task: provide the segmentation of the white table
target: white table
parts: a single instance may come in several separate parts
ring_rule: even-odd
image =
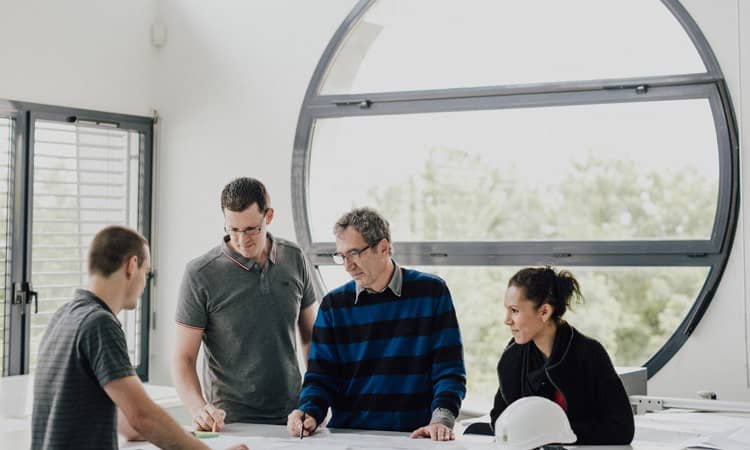
[[[248,437],[246,442],[252,450],[261,450],[273,448],[297,448],[337,450],[350,449],[444,449],[488,450],[497,448],[493,436],[463,435],[463,427],[457,426],[457,439],[451,442],[433,442],[427,439],[411,440],[408,433],[383,432],[364,430],[327,429],[303,440],[289,437],[284,426],[272,425],[240,424],[228,424],[221,435],[227,437]],[[694,436],[718,433],[723,434],[746,433],[750,438],[750,417],[746,415],[666,411],[636,416],[636,437],[631,445],[621,446],[564,446],[571,449],[608,450],[675,450],[683,448],[682,443]],[[156,448],[147,443],[128,442],[120,446],[124,449],[134,449],[151,450]],[[207,438],[204,442],[213,447],[217,442]],[[750,445],[737,444],[736,449],[748,449]]]
[[[355,450],[360,449],[374,450],[395,449],[404,450],[408,449],[479,450],[490,450],[498,448],[492,436],[462,435],[462,429],[457,427],[457,437],[455,441],[447,442],[434,442],[427,439],[409,439],[409,433],[402,433],[366,430],[324,429],[312,436],[302,439],[288,437],[285,425],[227,424],[221,436],[243,436],[249,438],[245,442],[251,450],[260,450],[282,448],[342,450],[347,449]],[[572,449],[623,450],[665,450],[675,447],[663,446],[654,446],[644,443],[631,446],[565,446]],[[121,449],[140,450],[152,450],[156,447],[144,442],[121,443]],[[205,443],[213,447],[217,441],[205,438]]]
[[[221,436],[250,436],[251,448],[258,449],[274,444],[311,448],[336,448],[347,442],[355,442],[351,447],[393,448],[490,449],[496,447],[491,436],[462,435],[463,428],[457,424],[457,439],[451,443],[433,442],[425,439],[409,440],[409,433],[402,433],[356,430],[327,430],[306,439],[301,443],[296,439],[288,438],[285,426],[271,425],[243,424],[228,424]],[[636,416],[636,438],[631,446],[565,446],[571,448],[606,450],[663,450],[680,448],[678,443],[683,441],[692,434],[710,434],[714,432],[723,432],[742,427],[750,440],[750,415],[707,413],[666,412]],[[30,421],[33,403],[33,378],[27,374],[23,376],[0,377],[0,450],[16,450],[30,448]],[[183,409],[174,388],[166,386],[156,386],[145,384],[146,391],[160,406],[179,412]],[[143,442],[121,442],[121,449],[149,449],[155,447]],[[211,445],[211,440],[205,440],[207,444]]]

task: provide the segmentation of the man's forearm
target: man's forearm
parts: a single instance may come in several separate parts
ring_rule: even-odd
[[[131,375],[116,379],[103,386],[104,390],[124,416],[120,423],[130,436],[139,435],[161,448],[170,449],[208,449],[201,442],[191,436],[173,419],[148,396],[140,381],[135,375]],[[127,427],[123,426],[127,423]]]
[[[206,402],[202,394],[200,383],[196,371],[194,362],[179,359],[174,361],[173,370],[173,377],[176,389],[180,398],[188,410],[192,413],[196,410],[200,409]]]
[[[126,440],[131,441],[140,441],[144,440],[143,436],[139,435],[141,434],[131,426],[126,417],[124,413],[118,408],[118,433],[123,436]]]
[[[130,421],[131,426],[146,440],[156,445],[157,447],[167,449],[208,449],[208,447],[198,440],[189,435],[183,428],[162,409],[154,404],[145,405],[135,419]]]

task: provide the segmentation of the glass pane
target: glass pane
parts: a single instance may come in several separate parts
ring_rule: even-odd
[[[7,117],[0,117],[0,376],[5,376],[5,356],[9,353],[6,347],[8,345],[6,325],[9,325],[9,314],[10,306],[5,295],[9,292],[10,276],[10,269],[9,265],[11,261],[10,248],[10,235],[12,204],[11,198],[12,164],[12,151],[13,121]]]
[[[362,17],[339,48],[325,78],[320,94],[340,94],[437,89],[636,77],[706,72],[705,66],[686,32],[659,0],[578,0],[562,2],[551,0],[472,0],[458,3],[452,0],[379,0]]]
[[[139,153],[131,151],[140,141],[139,133],[125,130],[98,128],[46,121],[36,121],[34,137],[34,175],[32,237],[32,285],[39,294],[39,312],[31,317],[31,372],[35,367],[39,344],[52,314],[62,305],[71,300],[73,292],[77,287],[85,287],[87,282],[87,251],[94,234],[107,225],[118,224],[138,229],[137,214],[132,214],[133,210],[138,211],[139,187],[138,170],[133,174],[133,161],[138,164]],[[138,365],[140,355],[136,355],[139,321],[135,311],[124,311],[118,315],[125,331],[132,363]]]
[[[565,314],[566,320],[583,333],[600,341],[608,351],[616,366],[640,366],[666,342],[692,306],[708,275],[708,267],[567,267],[579,281],[585,299],[583,303],[574,305],[572,310]],[[504,347],[511,337],[508,327],[504,323],[503,297],[508,280],[521,267],[457,267],[434,266],[415,268],[435,274],[445,279],[453,297],[464,342],[468,379],[468,396],[473,399],[484,398],[490,402],[497,388],[496,365]],[[341,266],[318,266],[328,290],[350,279]]]
[[[708,99],[668,101],[358,117],[322,119],[315,121],[311,150],[309,197],[313,241],[333,242],[332,226],[339,215],[354,206],[374,206],[391,221],[394,241],[446,241],[710,239],[717,205],[719,180],[717,139]]]

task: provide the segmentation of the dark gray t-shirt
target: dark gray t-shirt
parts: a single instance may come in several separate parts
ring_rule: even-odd
[[[34,400],[32,416],[32,449],[118,449],[116,407],[102,387],[114,380],[135,374],[127,352],[126,339],[120,323],[105,303],[88,291],[76,290],[75,300],[64,305],[56,311],[50,321],[40,345],[34,383]]]
[[[268,261],[263,268],[230,249],[225,241],[188,264],[182,282],[175,320],[181,325],[203,330],[204,360],[203,391],[207,401],[227,411],[227,422],[241,422],[285,424],[287,415],[295,407],[301,381],[297,356],[296,326],[301,310],[313,304],[315,299],[307,263],[299,247],[285,240],[271,237],[271,249]]]

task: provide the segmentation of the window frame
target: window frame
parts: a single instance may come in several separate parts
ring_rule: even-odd
[[[335,243],[312,241],[308,195],[310,175],[310,154],[315,120],[325,118],[454,111],[687,99],[707,99],[710,105],[718,142],[719,190],[717,207],[710,239],[702,240],[564,241],[417,242],[396,242],[399,262],[407,265],[436,266],[494,266],[551,264],[558,266],[710,266],[707,279],[685,318],[662,347],[644,364],[650,377],[657,373],[676,353],[694,331],[711,302],[727,263],[737,224],[739,200],[739,150],[737,126],[727,85],[715,56],[698,26],[677,0],[661,0],[689,36],[706,68],[705,73],[522,85],[336,95],[319,95],[329,68],[335,60],[336,53],[360,19],[377,0],[360,0],[336,31],[321,57],[308,86],[299,116],[294,143],[291,171],[292,206],[297,239],[313,266],[332,265],[331,256],[335,251]],[[315,269],[315,287],[319,296],[323,294],[322,277]]]
[[[12,301],[20,291],[31,289],[31,276],[33,193],[34,129],[37,119],[72,123],[78,120],[110,125],[119,129],[138,132],[142,138],[143,162],[141,169],[139,196],[139,230],[149,242],[152,234],[152,207],[154,118],[10,100],[0,100],[0,109],[9,114],[15,122],[12,148],[14,164],[10,197],[13,203],[12,221],[10,277],[5,296],[10,300],[8,319],[8,349],[2,369],[2,375],[19,375],[29,373],[30,351],[30,328],[33,311],[31,299],[27,298],[25,304]],[[138,376],[144,381],[148,381],[151,298],[153,285],[150,278],[142,295],[140,306],[139,348],[140,362],[135,368]]]

